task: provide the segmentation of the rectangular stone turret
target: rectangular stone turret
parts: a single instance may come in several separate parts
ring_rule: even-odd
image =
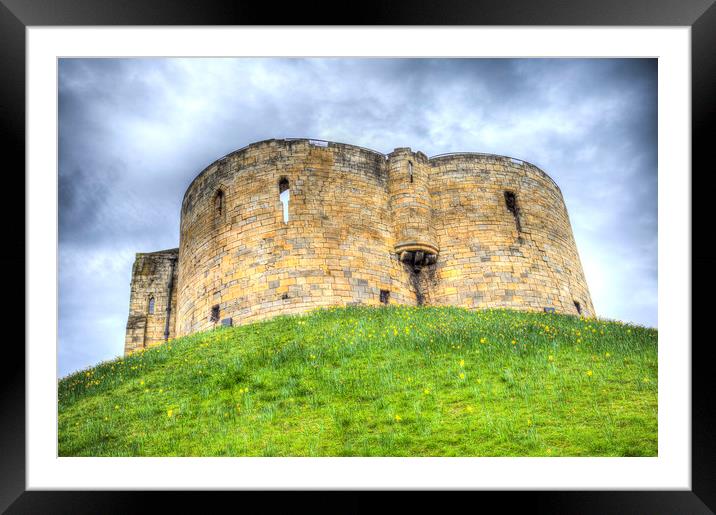
[[[126,328],[125,345],[125,354],[161,343],[175,336],[176,291],[178,248],[148,253],[137,253],[132,272],[129,316]]]

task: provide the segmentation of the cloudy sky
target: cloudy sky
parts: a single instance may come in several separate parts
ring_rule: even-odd
[[[305,137],[350,143],[387,153],[404,145],[431,155],[459,151],[476,151],[508,155],[532,162],[550,174],[562,188],[596,311],[602,316],[656,327],[657,323],[657,63],[652,59],[61,59],[59,67],[59,376],[122,354],[132,265],[135,253],[178,247],[180,202],[186,188],[197,173],[214,160],[249,143],[270,138]]]

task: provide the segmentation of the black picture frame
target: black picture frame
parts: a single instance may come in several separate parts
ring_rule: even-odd
[[[533,513],[689,513],[713,513],[716,507],[716,430],[712,430],[715,411],[711,396],[712,341],[705,323],[693,324],[707,319],[716,259],[709,249],[710,237],[709,193],[713,179],[711,150],[716,134],[716,0],[518,0],[367,1],[347,5],[347,15],[336,2],[282,3],[237,1],[137,0],[0,0],[0,140],[3,147],[3,201],[0,206],[4,229],[4,249],[0,259],[6,271],[2,280],[5,292],[25,292],[22,273],[25,268],[25,226],[17,221],[25,206],[25,164],[25,30],[27,26],[142,25],[280,25],[288,24],[327,25],[456,25],[691,26],[692,116],[692,171],[684,170],[684,179],[692,181],[692,278],[699,278],[692,290],[692,342],[683,342],[692,352],[692,489],[688,491],[586,491],[474,492],[449,497],[466,501],[476,508],[498,503],[505,508],[519,505]],[[148,511],[153,503],[160,502],[163,511],[187,511],[197,499],[182,492],[87,492],[25,491],[25,357],[20,338],[8,338],[3,350],[0,399],[0,509],[12,513],[128,513]],[[334,500],[335,493],[302,493],[291,497],[292,509],[309,507],[313,511],[358,511],[378,501],[373,493],[350,493]],[[10,322],[4,327],[24,333],[24,328],[14,319],[20,302],[17,294],[2,296]],[[414,492],[399,499],[402,512],[424,504],[424,492]],[[243,496],[241,504],[248,507],[258,493],[225,492],[211,494],[224,502],[230,496]]]

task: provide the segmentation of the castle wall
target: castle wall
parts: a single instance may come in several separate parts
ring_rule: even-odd
[[[134,269],[126,351],[162,341],[171,262],[177,257],[170,320],[171,337],[194,333],[222,324],[238,325],[278,315],[304,312],[319,307],[356,304],[455,305],[473,308],[503,307],[538,310],[553,308],[558,312],[577,314],[576,301],[584,315],[595,315],[560,190],[546,174],[533,165],[506,157],[481,154],[453,154],[431,158],[403,147],[386,156],[357,146],[309,140],[266,140],[231,153],[206,168],[190,185],[182,202],[179,250],[137,255]],[[149,292],[155,294],[155,314],[149,317],[146,304]],[[288,197],[288,222],[284,221],[284,206],[280,197]]]
[[[415,302],[404,267],[390,250],[394,245],[394,232],[389,209],[385,156],[372,151],[342,144],[315,145],[307,140],[272,140],[252,145],[228,156],[202,173],[189,188],[183,202],[180,240],[178,330],[180,335],[210,328],[228,318],[232,324],[249,322],[278,314],[296,313],[323,306],[356,304],[379,305],[381,290],[389,291],[389,301],[407,304]],[[289,223],[283,222],[283,207],[279,198],[279,184],[282,179],[289,180]],[[225,210],[218,220],[214,198],[219,189],[224,190]],[[219,320],[211,320],[212,308],[219,308]]]
[[[137,253],[133,267],[130,297],[130,306],[125,339],[125,354],[161,343],[175,336],[177,294],[176,289],[178,248],[150,253]],[[170,322],[167,324],[167,313]]]
[[[479,154],[455,154],[431,159],[431,195],[441,253],[435,271],[436,280],[432,298],[435,304],[479,308],[502,307],[518,309],[533,309],[554,308],[558,312],[577,314],[575,301],[579,303],[582,314],[595,315],[573,237],[570,222],[560,190],[546,174],[531,164],[505,157]],[[514,194],[515,206],[510,210],[505,192]]]

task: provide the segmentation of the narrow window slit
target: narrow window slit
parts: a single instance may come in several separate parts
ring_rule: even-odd
[[[216,215],[220,217],[222,215],[224,207],[224,193],[220,188],[215,195],[214,202],[214,206]]]
[[[148,309],[148,313],[150,314],[154,314],[155,306],[155,300],[153,296],[149,298]]]
[[[511,191],[505,191],[504,196],[507,209],[511,212],[515,220],[516,227],[519,234],[521,231],[521,223],[519,215],[520,214],[520,210],[517,204],[517,199],[515,193]]]
[[[411,161],[408,161],[408,168],[409,182],[412,183],[413,183],[413,165]]]
[[[289,211],[290,189],[288,178],[282,177],[279,182],[279,198],[282,204],[283,208],[283,219],[284,223],[288,223],[289,219]]]
[[[582,311],[581,306],[579,302],[575,300],[574,302],[573,300],[576,309],[579,315],[580,314],[581,316]]]

